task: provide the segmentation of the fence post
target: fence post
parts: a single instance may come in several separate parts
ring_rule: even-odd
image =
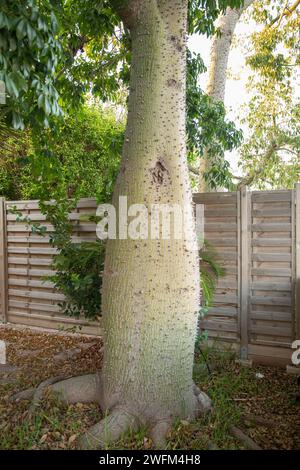
[[[295,186],[295,327],[296,339],[300,340],[300,183],[296,183]]]
[[[251,237],[249,237],[249,232],[250,228],[249,219],[250,214],[249,207],[249,194],[246,187],[242,187],[239,192],[240,196],[239,212],[240,224],[240,244],[239,277],[240,308],[240,357],[243,361],[248,359],[248,326],[249,318],[248,320],[249,290],[249,244],[251,241]]]
[[[5,198],[0,197],[0,299],[1,303],[0,320],[5,323],[7,322],[7,300],[8,296],[7,285],[7,275],[8,277],[7,268],[7,254],[6,231],[6,217]]]

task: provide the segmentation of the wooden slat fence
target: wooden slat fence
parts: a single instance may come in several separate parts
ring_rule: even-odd
[[[7,286],[1,289],[1,298],[6,294],[6,311],[2,310],[2,317],[9,323],[50,328],[68,328],[76,326],[81,326],[83,332],[93,334],[101,334],[101,326],[97,323],[88,322],[82,318],[78,320],[61,314],[61,309],[59,305],[65,297],[55,290],[51,282],[45,281],[45,277],[53,274],[51,267],[52,257],[57,251],[49,245],[49,235],[54,228],[46,222],[39,208],[38,201],[2,201],[3,212],[6,219],[6,251],[6,264],[5,269],[7,280]],[[95,223],[80,221],[83,214],[95,214],[97,205],[95,199],[81,199],[76,209],[69,215],[73,225],[73,242],[92,241],[96,240]],[[26,222],[18,222],[16,215],[10,212],[14,207],[22,214],[22,218],[29,217],[32,222],[38,222],[47,227],[47,235],[43,237],[33,232]]]
[[[236,346],[242,359],[252,358],[272,363],[290,363],[292,350],[291,343],[296,339],[300,339],[300,311],[299,278],[300,188],[297,183],[295,190],[249,192],[245,189],[235,193],[210,193],[194,195],[195,203],[204,204],[204,237],[215,246],[219,254],[220,262],[226,271],[226,275],[218,283],[214,304],[209,310],[208,316],[202,323],[202,327],[208,330],[210,339],[217,337],[224,342],[230,343]]]
[[[225,343],[237,349],[242,359],[252,358],[273,363],[290,363],[292,341],[300,338],[300,246],[300,184],[294,190],[259,192],[250,192],[245,189],[232,193],[207,193],[194,195],[194,203],[204,205],[204,236],[217,250],[220,261],[227,273],[218,283],[213,305],[201,325],[208,332],[210,340]],[[101,324],[70,318],[61,314],[59,304],[64,298],[44,277],[52,273],[51,261],[55,251],[49,244],[49,234],[53,228],[45,220],[39,209],[38,201],[6,201],[0,197],[0,321],[17,324],[50,328],[81,326],[84,333],[101,334]],[[81,199],[76,209],[69,215],[73,225],[73,238],[75,242],[96,240],[95,223],[82,221],[82,215],[94,214],[96,210],[96,199]],[[13,206],[24,215],[47,226],[47,235],[42,237],[32,232],[26,223],[18,222],[15,214],[10,213]]]

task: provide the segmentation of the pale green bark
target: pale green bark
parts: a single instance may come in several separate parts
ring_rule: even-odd
[[[103,396],[105,407],[110,409],[117,404],[129,409],[138,416],[141,422],[149,423],[164,419],[169,420],[176,416],[193,417],[196,411],[196,396],[193,390],[192,371],[197,318],[199,309],[199,268],[197,251],[188,251],[187,240],[117,240],[108,242],[103,285],[103,317],[105,333],[105,349],[102,376]],[[138,17],[131,29],[132,41],[132,61],[128,121],[121,170],[114,196],[116,206],[119,195],[128,196],[128,204],[144,203],[149,207],[153,203],[177,203],[182,207],[189,205],[189,227],[196,243],[186,156],[185,127],[185,97],[187,0],[145,0],[139,2]]]

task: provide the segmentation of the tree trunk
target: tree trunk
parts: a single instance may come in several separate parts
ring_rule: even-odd
[[[193,418],[210,409],[210,399],[194,385],[192,377],[195,340],[200,301],[199,263],[191,194],[186,157],[185,126],[187,0],[114,0],[114,5],[122,5],[118,10],[126,26],[130,29],[132,42],[132,59],[128,119],[121,168],[113,198],[114,205],[118,208],[119,196],[127,196],[127,205],[144,204],[150,213],[152,204],[167,205],[177,204],[185,213],[183,237],[179,238],[172,233],[170,239],[134,239],[123,237],[113,240],[108,240],[103,278],[102,304],[104,332],[104,366],[99,374],[73,378],[58,382],[56,378],[50,379],[29,394],[33,395],[33,412],[46,386],[57,392],[69,403],[94,401],[98,402],[106,416],[86,432],[80,442],[82,448],[102,447],[119,438],[128,428],[135,429],[141,425],[148,425],[155,447],[165,447],[165,434],[175,418]]]
[[[103,287],[103,316],[105,336],[104,364],[102,374],[104,408],[110,409],[117,404],[136,414],[142,422],[150,423],[182,417],[194,417],[196,412],[196,398],[194,393],[192,376],[194,347],[199,305],[199,262],[196,250],[189,250],[188,239],[177,240],[173,237],[169,240],[108,240]],[[131,10],[123,11],[123,19],[130,26],[132,42],[132,57],[128,120],[121,169],[114,194],[114,206],[118,205],[119,196],[127,196],[129,204],[145,204],[149,210],[152,204],[178,204],[181,208],[188,207],[188,215],[185,225],[196,241],[186,156],[185,127],[185,108],[187,0],[141,0],[128,3],[132,5]]]
[[[237,24],[243,12],[252,4],[254,0],[245,0],[243,8],[235,9],[227,8],[226,14],[219,17],[216,23],[216,28],[220,33],[222,35],[215,34],[212,39],[210,51],[210,61],[208,69],[208,77],[206,89],[206,93],[216,101],[220,101],[224,102],[227,70],[228,66],[228,60],[234,32]],[[210,163],[207,151],[205,149],[203,157],[200,161],[200,170],[199,174],[200,178],[199,183],[199,192],[209,192],[210,188],[203,175],[209,170]]]

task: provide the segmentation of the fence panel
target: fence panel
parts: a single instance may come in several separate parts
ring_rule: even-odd
[[[234,193],[207,193],[194,195],[194,202],[204,206],[204,236],[217,250],[220,263],[225,269],[226,275],[219,280],[212,305],[207,316],[201,323],[202,328],[208,331],[210,339],[228,343],[240,351],[241,359],[251,357],[274,363],[289,363],[291,356],[291,344],[294,339],[299,339],[300,329],[300,189],[298,184],[295,190],[285,191],[249,192],[245,189]],[[39,208],[38,201],[5,201],[0,197],[0,321],[17,324],[50,328],[81,326],[84,333],[102,334],[101,324],[88,322],[82,318],[76,319],[62,315],[60,305],[64,298],[45,277],[52,274],[51,262],[55,251],[49,244],[49,235],[53,228],[47,223]],[[96,199],[80,199],[76,209],[69,215],[73,225],[73,242],[92,241],[96,240],[95,225],[82,217],[96,212]],[[32,232],[25,222],[20,222],[10,210],[14,207],[35,222],[40,222],[47,227],[47,234],[43,237]]]
[[[7,266],[8,282],[7,321],[11,323],[50,328],[81,326],[85,332],[95,334],[102,333],[99,324],[87,322],[83,318],[77,319],[65,316],[60,313],[61,309],[59,304],[64,300],[64,296],[55,290],[53,284],[44,278],[52,274],[51,262],[56,250],[49,245],[49,236],[54,227],[45,222],[45,216],[41,214],[37,201],[13,201],[6,202],[7,236]],[[73,225],[73,242],[94,241],[96,237],[95,230],[95,224],[81,220],[82,214],[94,214],[96,209],[96,201],[92,199],[82,199],[75,210],[69,215]],[[44,237],[32,232],[31,228],[24,222],[18,222],[16,214],[10,213],[13,206],[20,212],[22,217],[29,217],[31,221],[38,222],[47,227],[47,232]]]
[[[0,322],[7,322],[7,262],[6,239],[6,221],[5,202],[4,198],[0,198],[0,303],[1,307],[0,314]]]
[[[295,242],[294,231],[294,212],[295,208],[293,191],[274,191],[270,192],[251,192],[251,240],[250,283],[249,316],[249,341],[252,346],[251,351],[259,353],[259,346],[264,346],[263,355],[269,350],[271,358],[274,347],[281,348],[290,355],[290,346],[295,336],[294,272],[294,264],[295,256],[293,247]]]
[[[215,294],[213,306],[209,310],[208,316],[201,323],[201,328],[207,330],[210,338],[218,338],[235,344],[239,339],[240,306],[239,289],[239,234],[239,198],[237,193],[205,193],[194,195],[194,202],[200,204],[204,204],[204,237],[217,251],[220,265],[226,270],[226,276],[219,280]]]

